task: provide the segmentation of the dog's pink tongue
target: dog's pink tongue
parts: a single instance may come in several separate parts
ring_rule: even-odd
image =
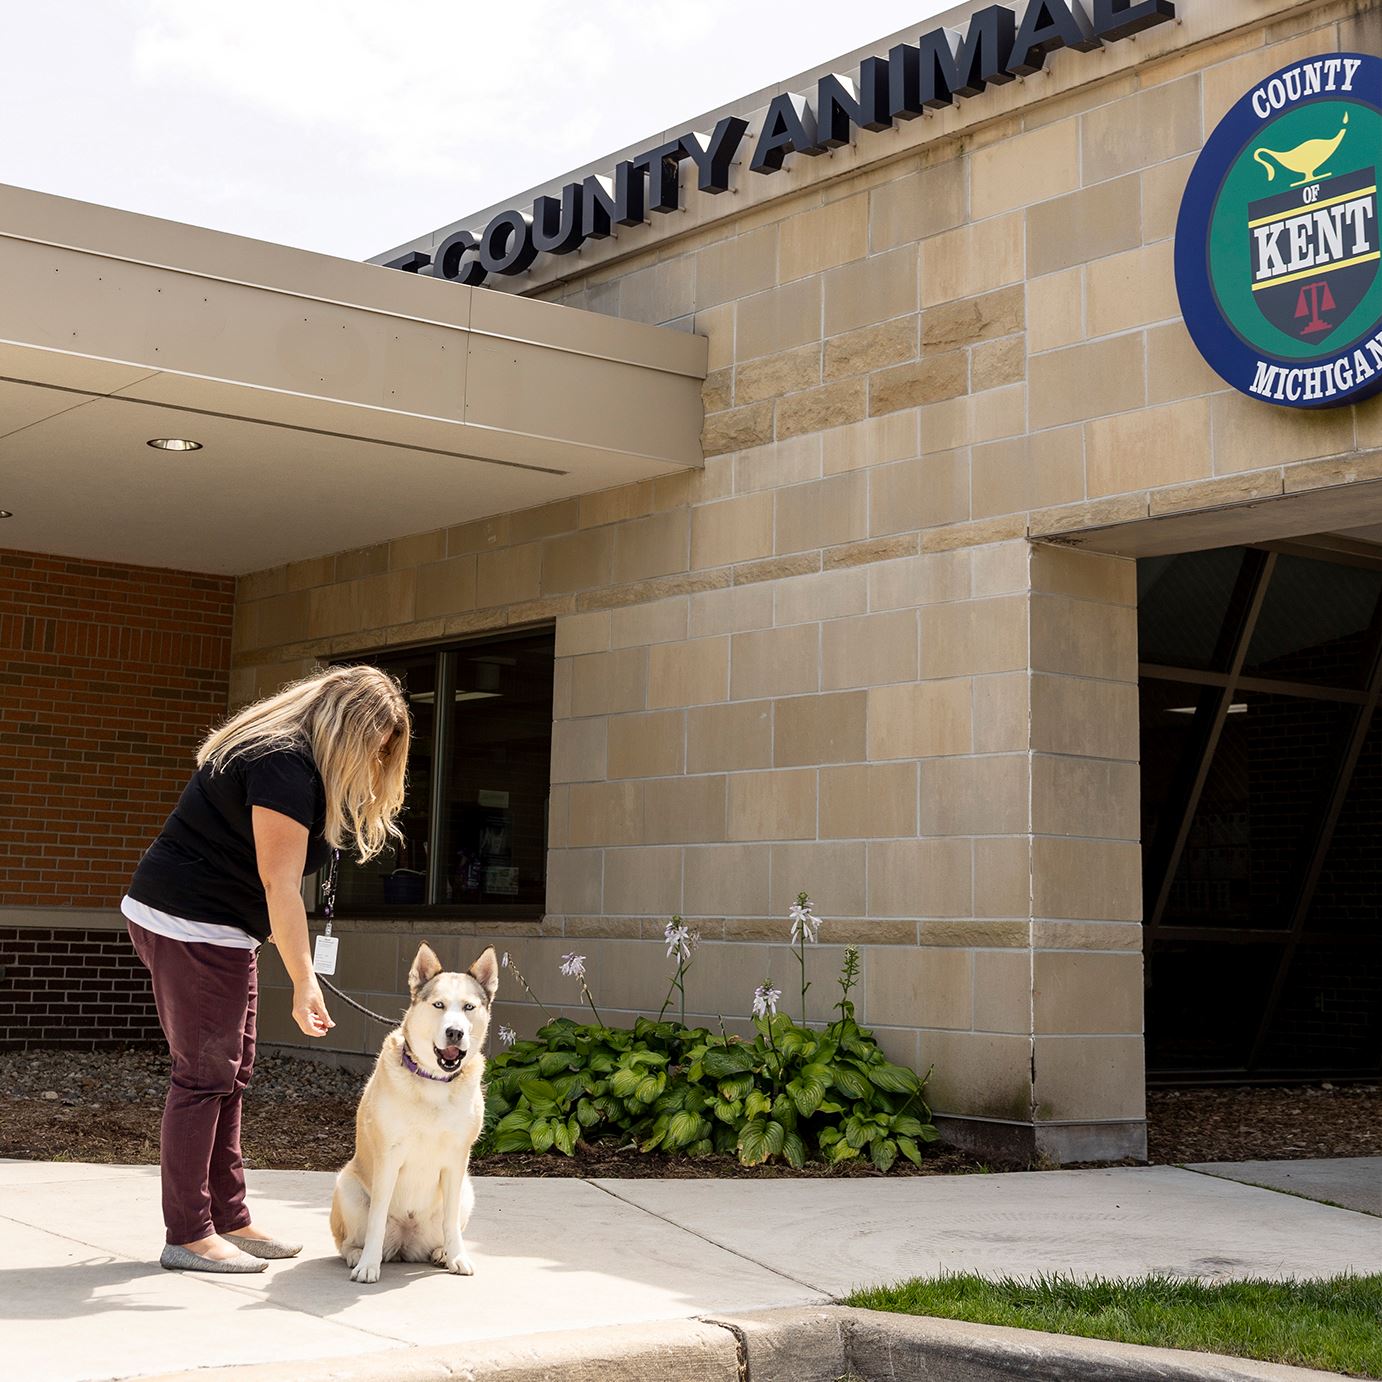
[[[460,1055],[460,1048],[453,1045],[449,1045],[443,1049],[442,1056],[448,1061],[453,1061],[459,1059]]]

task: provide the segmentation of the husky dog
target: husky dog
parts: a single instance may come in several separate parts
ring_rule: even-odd
[[[410,1005],[400,1026],[385,1038],[375,1069],[363,1093],[357,1113],[355,1154],[337,1176],[330,1220],[335,1245],[357,1283],[377,1283],[383,1261],[433,1262],[454,1274],[474,1274],[462,1237],[473,1206],[473,1190],[468,1174],[469,1153],[483,1126],[483,1050],[500,968],[492,946],[464,974],[444,972],[436,953],[425,943],[420,946],[409,973]]]

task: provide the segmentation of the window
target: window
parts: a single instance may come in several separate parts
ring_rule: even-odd
[[[531,918],[544,912],[552,712],[554,634],[547,630],[371,659],[403,684],[414,721],[406,802],[399,822],[404,840],[365,866],[342,856],[338,896],[338,913],[361,916],[424,912],[466,916]]]

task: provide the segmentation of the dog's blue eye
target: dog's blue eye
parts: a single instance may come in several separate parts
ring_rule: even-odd
[[[444,1008],[444,1002],[440,1001],[435,1001],[432,1006],[437,1009],[440,1010]]]
[[[464,1006],[464,1011],[473,1011],[476,1006],[472,1003],[466,1003]]]

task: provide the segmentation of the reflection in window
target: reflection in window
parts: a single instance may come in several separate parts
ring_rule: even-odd
[[[1342,735],[1351,719],[1351,708],[1339,704],[1240,691],[1231,702],[1168,899],[1164,924],[1266,929],[1287,927],[1298,891],[1301,856],[1313,843],[1322,799],[1342,749]]]
[[[1144,663],[1199,669],[1223,670],[1230,650],[1224,646],[1223,630],[1244,556],[1243,548],[1226,548],[1177,555],[1147,558],[1138,561],[1139,658]]]
[[[343,914],[383,914],[427,908],[464,916],[541,915],[544,905],[552,714],[553,634],[544,631],[375,660],[403,682],[413,720],[406,806],[399,822],[404,839],[367,866],[342,858],[338,908]]]
[[[1360,688],[1366,673],[1367,637],[1382,591],[1382,572],[1288,555],[1278,556],[1247,654],[1244,675],[1346,688]]]
[[[337,906],[341,913],[418,905],[426,900],[429,831],[431,819],[429,792],[434,736],[434,704],[437,666],[435,653],[378,662],[403,685],[412,718],[412,728],[405,805],[398,822],[404,838],[395,848],[389,849],[362,866],[343,851],[340,869]]]
[[[442,802],[442,902],[453,904],[522,904],[540,908],[543,902],[547,812],[550,775],[553,660],[552,636],[539,636],[459,650],[451,655],[455,661]]]

